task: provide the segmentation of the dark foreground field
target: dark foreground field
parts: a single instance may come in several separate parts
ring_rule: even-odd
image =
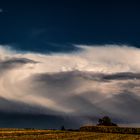
[[[40,130],[22,129],[0,129],[0,140],[140,140],[140,135],[136,134],[126,134],[108,133],[90,132],[70,131],[51,130]]]

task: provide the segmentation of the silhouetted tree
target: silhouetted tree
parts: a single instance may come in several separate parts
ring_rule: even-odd
[[[97,126],[98,125],[109,126],[116,126],[118,125],[114,123],[113,124],[111,120],[108,116],[104,116],[104,117],[99,119],[98,122]]]
[[[61,130],[64,131],[65,129],[65,127],[63,126],[61,126]]]

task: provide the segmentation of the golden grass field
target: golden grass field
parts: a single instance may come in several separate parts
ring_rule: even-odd
[[[67,131],[53,130],[41,130],[23,129],[0,129],[0,140],[140,140],[140,135],[136,134],[124,134],[108,133],[90,132],[71,131]]]

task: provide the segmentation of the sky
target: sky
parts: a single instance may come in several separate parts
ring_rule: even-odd
[[[109,1],[75,0],[67,0],[69,1],[62,0],[56,1],[58,0],[39,0],[41,1],[33,0],[20,0],[22,1],[14,0],[1,0],[0,3],[1,12],[0,13],[0,44],[8,44],[19,50],[23,50],[41,52],[47,52],[70,51],[75,48],[70,44],[119,44],[124,44],[133,45],[139,48],[140,40],[139,42],[140,27],[139,29],[140,21],[139,17],[140,7],[139,9],[140,4],[138,0],[136,1],[129,1],[125,2],[121,1]]]
[[[14,0],[0,0],[0,89],[0,127],[43,128],[59,128],[63,125],[67,128],[77,128],[84,125],[97,123],[98,118],[105,116],[110,116],[115,123],[124,126],[140,127],[140,109],[139,111],[140,101],[140,42],[139,38],[140,30],[139,26],[140,22],[139,16],[140,10],[140,5],[139,1],[122,1],[80,0],[50,0],[33,0],[24,1]]]

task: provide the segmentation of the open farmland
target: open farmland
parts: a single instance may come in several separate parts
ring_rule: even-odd
[[[140,140],[140,135],[136,134],[127,134],[109,133],[91,132],[89,132],[73,131],[69,131],[51,130],[47,130],[25,129],[0,129],[0,140]]]

